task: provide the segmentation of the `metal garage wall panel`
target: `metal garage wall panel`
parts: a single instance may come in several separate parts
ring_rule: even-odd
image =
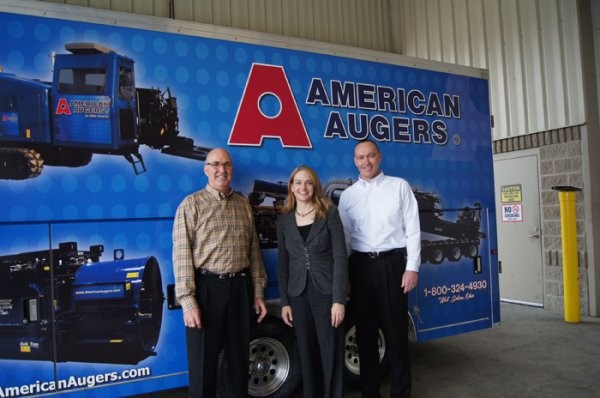
[[[540,43],[542,39],[540,34],[539,25],[539,20],[537,10],[536,3],[532,1],[518,2],[521,19],[521,37],[523,61],[523,81],[526,82],[525,89],[525,101],[526,107],[523,111],[525,118],[526,127],[525,131],[531,132],[548,130],[548,125],[547,110],[545,106],[546,90],[543,79],[544,73]]]
[[[459,19],[455,25],[460,25],[468,26],[470,40],[468,46],[468,51],[470,55],[469,62],[464,64],[465,65],[481,68],[486,68],[488,64],[487,41],[491,35],[486,29],[482,2],[478,0],[467,0],[467,14],[458,13],[454,13]],[[463,47],[463,41],[457,41],[458,48]],[[459,57],[459,64],[462,64]]]
[[[133,8],[133,13],[153,16],[167,18],[169,17],[169,5],[168,1],[158,0],[154,0],[150,1],[146,0],[132,0]]]
[[[504,72],[505,68],[505,58],[504,53],[502,25],[500,20],[496,17],[500,11],[499,3],[495,0],[489,0],[484,2],[482,9],[484,13],[484,25],[488,40],[486,44],[488,54],[489,64],[484,66],[489,69],[490,76],[490,99],[495,125],[493,131],[494,139],[505,138],[507,130],[506,126],[508,110],[507,105],[505,78]]]
[[[567,82],[563,77],[565,72],[564,69],[564,49],[561,43],[562,26],[559,22],[558,7],[556,1],[550,0],[545,2],[546,6],[539,9],[540,15],[540,28],[543,38],[541,44],[543,55],[543,66],[546,78],[545,80],[546,102],[547,113],[552,122],[558,126],[564,126],[567,124],[565,96],[565,89]]]
[[[59,3],[71,5],[84,6],[89,6],[89,0],[41,0],[43,1],[55,3]],[[94,8],[100,8],[107,9],[107,8],[99,6]]]
[[[441,17],[440,13],[442,6],[437,0],[426,0],[425,4],[426,8],[426,18],[427,36],[429,44],[429,55],[431,60],[442,61],[443,59],[443,48],[442,33],[440,29],[441,21]],[[447,49],[448,51],[452,51],[452,49]],[[451,35],[455,35],[453,31]]]
[[[328,10],[327,5],[325,1],[314,1],[312,2],[314,25],[314,39],[321,41],[327,41],[329,37],[329,23],[330,19]],[[336,23],[333,20],[332,23]]]
[[[84,6],[99,9],[109,10],[113,11],[133,13],[143,15],[153,16],[167,18],[169,17],[169,0],[40,0],[43,1],[78,6]]]
[[[591,19],[593,22],[593,42],[594,54],[600,54],[600,0],[591,0]],[[600,93],[600,62],[596,62],[595,69],[596,78],[597,92]],[[600,98],[597,98],[598,101],[600,105]],[[600,112],[600,109],[597,110]]]
[[[257,0],[177,0],[173,2],[175,22],[184,20],[220,26],[232,27],[389,52],[490,70],[491,100],[495,123],[494,138],[499,139],[585,123],[577,9],[577,0]],[[163,17],[169,16],[169,0],[44,0],[53,2]]]
[[[116,9],[117,3],[111,7],[112,3],[110,0],[91,0],[87,1],[81,0],[74,0],[72,1],[66,1],[65,4],[76,5],[87,6],[95,8],[114,10],[116,11],[121,9]],[[120,3],[130,3],[130,1],[128,0]]]
[[[388,2],[379,0],[374,1],[362,0],[368,2],[369,18],[368,25],[371,29],[370,44],[367,48],[371,48],[376,50],[387,51],[389,46],[387,45],[389,33],[388,27],[385,22],[389,20],[390,16],[388,13],[389,6]]]
[[[133,12],[133,6],[131,0],[118,1],[102,0],[95,0],[90,2],[90,6],[97,8],[102,8],[106,7],[112,11],[125,12],[129,12],[129,13]],[[100,5],[95,5],[94,3],[98,3]]]
[[[402,4],[402,14],[403,18],[401,23],[402,27],[402,32],[404,40],[403,48],[406,55],[411,54],[416,55],[418,46],[417,39],[419,35],[412,32],[416,32],[417,26],[415,19],[415,4],[411,2],[405,1]]]
[[[500,7],[500,15],[504,16],[500,20],[501,26],[502,40],[504,59],[504,91],[506,98],[507,112],[507,132],[523,131],[526,124],[524,119],[527,112],[527,107],[524,101],[525,97],[525,83],[522,72],[523,66],[523,48],[521,18],[516,0],[504,0],[499,3]]]
[[[198,15],[194,15],[194,11],[193,0],[179,0],[174,3],[174,12],[177,19],[207,23],[209,23],[212,18],[212,8],[210,2],[203,2],[205,10]]]
[[[230,8],[231,16],[231,22],[232,26],[234,26],[245,29],[249,29],[249,9],[247,1],[238,1]]]
[[[583,96],[577,10],[577,0],[404,0],[402,9],[404,13],[404,50],[405,55],[488,69],[492,88],[492,105],[495,122],[494,138],[499,139],[584,123]]]
[[[453,48],[457,49],[452,63],[459,63],[465,65],[471,65],[473,62],[470,49],[471,45],[470,28],[469,24],[461,23],[463,21],[468,20],[469,7],[467,0],[456,0],[452,9],[453,18],[452,21],[452,25],[456,31],[456,34],[451,36],[453,40],[452,41]],[[458,43],[462,43],[459,47]]]
[[[441,61],[451,63],[457,63],[458,52],[457,43],[459,32],[459,26],[456,25],[455,9],[457,5],[452,2],[446,2],[448,1],[440,3],[440,8],[438,16],[441,46]],[[460,47],[468,48],[468,40]]]
[[[305,2],[301,0],[297,0],[302,3],[297,6],[298,12],[298,37],[303,37],[307,39],[314,39],[315,33],[315,20],[313,16],[315,12],[314,6],[312,2]]]
[[[253,31],[266,32],[266,21],[265,19],[266,11],[265,0],[257,0],[252,2],[252,6],[248,6],[248,28]],[[244,1],[242,0],[238,0],[239,2]]]
[[[195,0],[86,0],[40,0],[51,2],[161,17],[172,17],[176,20],[182,20],[284,35],[389,52],[402,53],[402,28],[403,24],[402,9],[402,1],[377,0]],[[435,11],[437,0],[428,0]],[[173,7],[173,15],[168,14],[171,3]]]
[[[391,33],[389,34],[390,40],[388,44],[389,48],[385,51],[401,54],[404,54],[404,38],[403,27],[404,23],[403,12],[403,2],[397,1],[391,1],[390,6],[388,11],[389,15],[389,29],[386,29]]]
[[[583,82],[581,58],[580,36],[580,32],[578,20],[577,1],[558,1],[560,19],[562,34],[562,44],[564,48],[564,75],[567,77],[566,92],[569,113],[568,118],[569,124],[573,124],[573,122],[585,123],[585,108],[583,90]]]
[[[384,50],[384,43],[383,36],[386,35],[382,30],[383,26],[381,22],[384,18],[389,18],[389,15],[383,15],[382,10],[382,2],[378,0],[374,1],[364,0],[356,0],[355,5],[358,18],[358,47],[369,48],[376,50]],[[353,29],[351,25],[349,29]]]
[[[429,59],[434,59],[430,52],[430,40],[429,25],[427,9],[427,2],[416,1],[418,2],[413,2],[412,11],[411,9],[413,15],[405,15],[405,19],[413,19],[415,22],[412,32],[407,30],[406,34],[407,40],[411,35],[415,35],[415,48],[416,52],[412,55],[420,58]]]
[[[232,10],[241,3],[244,3],[241,1],[237,1],[233,2],[227,1],[212,1],[213,15],[213,19],[216,20],[221,21],[220,25],[228,26],[232,26]],[[235,3],[236,4],[232,7],[231,3]]]
[[[342,25],[343,31],[343,35],[346,40],[346,44],[357,47],[359,46],[358,32],[356,28],[358,19],[356,3],[353,1],[348,1],[341,10],[342,14],[341,15],[343,20],[346,21]]]
[[[299,4],[299,0],[291,0],[289,1],[282,2],[282,14],[283,34],[287,36],[297,37],[301,37],[300,20],[300,16],[299,12],[303,7]]]
[[[327,9],[327,15],[330,17],[328,22],[325,23],[325,25],[328,29],[329,42],[338,43],[343,43],[344,39],[344,27],[345,23],[340,22],[344,19],[340,16],[344,15],[342,13],[343,8],[341,0],[329,0],[326,5]]]
[[[265,0],[266,19],[266,31],[270,33],[279,34],[283,34],[283,29],[282,2],[275,0]]]

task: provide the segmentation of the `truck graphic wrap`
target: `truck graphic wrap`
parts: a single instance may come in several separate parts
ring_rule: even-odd
[[[0,274],[0,396],[126,396],[185,386],[187,382],[185,333],[181,310],[173,296],[172,229],[175,210],[185,196],[207,185],[202,163],[211,148],[227,148],[234,163],[232,187],[247,198],[252,206],[269,283],[265,291],[270,315],[253,329],[249,358],[249,397],[290,397],[301,380],[293,330],[281,323],[277,277],[277,217],[287,193],[286,182],[291,171],[301,163],[314,167],[333,201],[358,178],[352,154],[357,141],[369,137],[377,142],[383,155],[382,168],[386,174],[404,177],[413,187],[421,213],[423,256],[417,288],[408,295],[411,332],[417,343],[491,327],[500,320],[488,79],[485,71],[369,51],[353,51],[332,45],[315,52],[315,44],[272,36],[254,36],[238,30],[205,26],[172,29],[171,25],[151,24],[143,17],[27,0],[5,0],[0,6],[0,141]],[[357,381],[359,361],[350,301],[346,326],[346,372],[350,383]],[[382,334],[380,356],[385,363],[386,341]]]

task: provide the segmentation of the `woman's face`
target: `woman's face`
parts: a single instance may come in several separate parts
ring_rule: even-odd
[[[302,202],[311,202],[315,191],[313,182],[309,173],[304,170],[300,170],[293,178],[292,183],[292,191],[297,201]]]

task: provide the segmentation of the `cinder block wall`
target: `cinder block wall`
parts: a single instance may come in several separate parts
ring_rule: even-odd
[[[562,249],[560,207],[558,193],[551,188],[554,186],[567,185],[584,189],[583,180],[581,145],[581,125],[568,128],[553,130],[501,140],[494,141],[493,154],[537,148],[540,150],[539,164],[540,178],[540,205],[543,260],[544,309],[554,312],[564,312],[564,298],[562,260]],[[583,194],[578,192],[576,204],[580,295],[581,315],[589,315],[587,260],[585,239],[584,208]]]

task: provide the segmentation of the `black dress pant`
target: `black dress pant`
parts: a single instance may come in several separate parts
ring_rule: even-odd
[[[344,340],[344,332],[342,324],[335,329],[331,324],[332,295],[325,295],[317,291],[309,276],[304,292],[298,297],[289,297],[291,307],[301,363],[303,386],[303,395],[307,398],[340,398],[344,396],[343,372]]]
[[[403,293],[401,286],[402,278],[406,265],[406,260],[403,253],[396,253],[384,257],[372,258],[360,255],[351,254],[350,261],[351,300],[356,317],[356,329],[360,360],[361,385],[362,397],[366,398],[379,397],[379,383],[381,378],[379,362],[378,341],[378,332],[380,327],[383,331],[391,367],[391,397],[410,397],[412,383],[409,354],[408,335],[407,295]]]
[[[217,371],[219,354],[223,349],[223,360],[227,367],[227,371],[224,391],[220,391],[225,397],[238,398],[247,396],[248,380],[248,371],[251,307],[253,303],[253,296],[250,276],[238,276],[227,279],[203,276],[197,273],[196,280],[197,292],[196,296],[201,312],[202,329],[186,327],[187,352],[189,375],[189,397],[194,398],[215,398],[217,393]]]

